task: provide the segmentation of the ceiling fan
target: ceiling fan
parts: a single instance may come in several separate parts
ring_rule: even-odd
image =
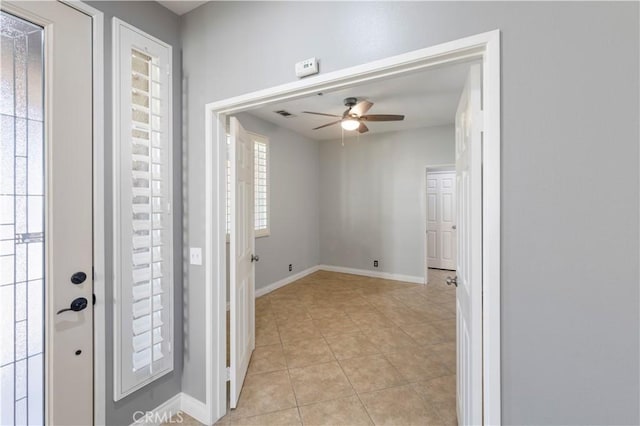
[[[358,102],[356,97],[349,97],[344,99],[344,104],[347,108],[342,116],[331,114],[307,111],[302,113],[341,118],[340,119],[315,128],[313,130],[319,129],[340,123],[342,128],[349,131],[356,130],[360,133],[364,133],[369,130],[364,121],[399,121],[404,120],[404,115],[378,114],[366,115],[367,111],[375,104],[365,100]]]

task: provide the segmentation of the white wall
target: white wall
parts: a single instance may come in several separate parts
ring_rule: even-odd
[[[308,139],[298,134],[245,113],[237,115],[245,130],[268,136],[270,145],[269,169],[270,173],[270,236],[257,238],[255,247],[260,259],[256,264],[256,290],[318,264],[320,259],[319,228],[319,194],[318,190],[319,170],[319,142]],[[293,264],[293,272],[288,271],[288,264]]]
[[[631,2],[382,2],[210,2],[181,17],[183,70],[189,85],[185,98],[185,164],[187,244],[204,247],[204,195],[204,104],[294,81],[293,63],[312,56],[320,58],[321,74],[491,30],[501,29],[502,115],[501,280],[502,419],[504,424],[639,424],[639,347],[639,169],[639,3]],[[185,296],[186,316],[183,391],[199,399],[205,399],[204,269],[191,265],[186,270],[190,286]]]
[[[454,127],[449,125],[357,137],[350,136],[342,147],[341,140],[321,142],[320,149],[320,251],[322,264],[348,267],[420,277],[424,277],[425,257],[424,250],[425,166],[454,163]],[[379,267],[375,269],[372,262],[379,259]]]

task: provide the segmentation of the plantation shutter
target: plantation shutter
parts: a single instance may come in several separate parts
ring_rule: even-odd
[[[171,209],[172,193],[171,150],[171,47],[114,18],[114,36],[119,42],[113,45],[117,50],[114,56],[114,102],[118,111],[114,115],[116,186],[116,249],[115,324],[114,343],[115,351],[114,391],[116,401],[173,369],[173,284],[172,249],[173,221]]]
[[[264,136],[254,133],[249,132],[250,137],[254,140],[254,189],[255,205],[254,209],[255,225],[255,236],[258,237],[270,235],[269,192],[269,140]],[[231,194],[231,166],[229,158],[230,135],[227,135],[226,187],[226,231],[228,235],[229,233],[231,222],[230,194]]]
[[[255,224],[255,233],[256,237],[269,235],[269,207],[268,156],[268,139],[256,135],[252,135],[254,139],[254,162],[255,166],[254,177],[255,182],[254,186],[255,206],[254,212]]]

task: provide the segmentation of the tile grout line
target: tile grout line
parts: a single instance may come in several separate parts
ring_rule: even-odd
[[[340,369],[345,377],[349,383],[353,392],[358,399],[361,405],[371,422],[371,424],[375,425],[374,421],[361,398],[358,392],[348,376],[340,362],[335,355],[331,347],[327,341],[326,343],[333,355]],[[325,340],[326,342],[326,337]]]
[[[369,300],[358,291],[366,287],[358,287],[353,290],[354,297],[345,300],[338,310],[356,326],[357,331],[336,333],[335,335],[341,335],[347,334],[360,335],[364,337],[366,341],[375,346],[366,333],[361,325],[353,320],[353,316],[360,310],[368,311],[370,308],[375,315],[379,315],[387,321],[388,326],[383,328],[392,328],[398,330],[414,344],[416,348],[424,348],[433,344],[422,345],[402,328],[427,323],[436,323],[439,325],[434,327],[440,332],[445,333],[444,321],[448,321],[453,318],[446,318],[445,303],[432,303],[433,307],[439,309],[439,313],[441,317],[436,320],[431,319],[408,324],[401,326],[386,316],[381,308],[385,308],[384,299],[387,298],[391,299],[391,309],[402,309],[403,305],[409,310],[419,315],[422,315],[421,311],[417,311],[412,307],[390,293],[400,289],[389,287],[381,287],[371,294],[373,296],[377,295],[382,298],[377,305],[372,304]],[[311,319],[313,328],[318,332],[324,343],[328,348],[333,357],[332,361],[323,362],[294,368],[303,368],[336,362],[355,395],[358,399],[371,421],[375,424],[361,397],[361,393],[357,391],[336,355],[327,338],[334,335],[328,336],[326,331],[322,332],[315,322],[324,320],[331,319],[331,316],[324,318],[314,318],[309,309],[310,306],[314,306],[329,308],[332,302],[331,298],[335,290],[332,285],[325,291],[315,291],[322,288],[321,284],[308,287],[310,291],[304,293],[304,299],[301,299],[301,293],[295,291],[283,293],[284,297],[282,300],[285,306],[292,302],[306,314],[307,318]],[[287,320],[278,321],[274,311],[274,298],[268,298],[268,312],[263,314],[273,315],[280,346],[283,353],[284,363],[286,367],[288,380],[293,393],[300,422],[304,423],[302,419],[301,406],[299,401],[293,384],[290,367],[284,349],[285,344],[281,336],[282,324]],[[423,380],[411,380],[397,370],[387,357],[388,354],[395,352],[397,348],[393,351],[387,352],[381,352],[376,348],[378,352],[375,356],[380,356],[394,368],[406,382],[402,384],[388,386],[371,392],[372,393],[403,386],[410,386],[412,391],[417,395],[422,403],[432,409],[440,420],[444,420],[439,410],[435,407],[434,403],[422,397],[415,389],[415,385]],[[446,362],[438,358],[434,359],[446,372],[451,372]],[[350,305],[350,301],[358,300],[358,304],[354,306],[354,311],[350,313],[344,307]],[[329,401],[333,401],[346,398],[344,397],[339,397],[320,401],[316,401],[306,405],[314,405]],[[423,381],[433,380],[440,377],[447,376],[447,373],[427,379]],[[282,411],[284,410],[277,410],[272,412],[258,414],[261,415]],[[293,339],[290,343],[300,340],[307,340],[305,339]],[[355,283],[347,282],[342,284],[352,285]],[[303,284],[316,284],[308,281]],[[345,360],[360,357],[358,356],[347,358]],[[322,303],[316,305],[316,302],[322,300]],[[402,306],[393,306],[397,303]],[[348,296],[352,296],[351,292]]]

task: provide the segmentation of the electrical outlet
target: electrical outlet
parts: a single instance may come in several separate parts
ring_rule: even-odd
[[[290,265],[289,263],[288,270],[291,272],[293,268],[291,263]]]
[[[193,265],[202,265],[202,249],[198,247],[191,247],[190,250],[190,264]]]
[[[379,265],[378,260],[374,260],[373,264],[374,262],[374,267],[378,267]]]

